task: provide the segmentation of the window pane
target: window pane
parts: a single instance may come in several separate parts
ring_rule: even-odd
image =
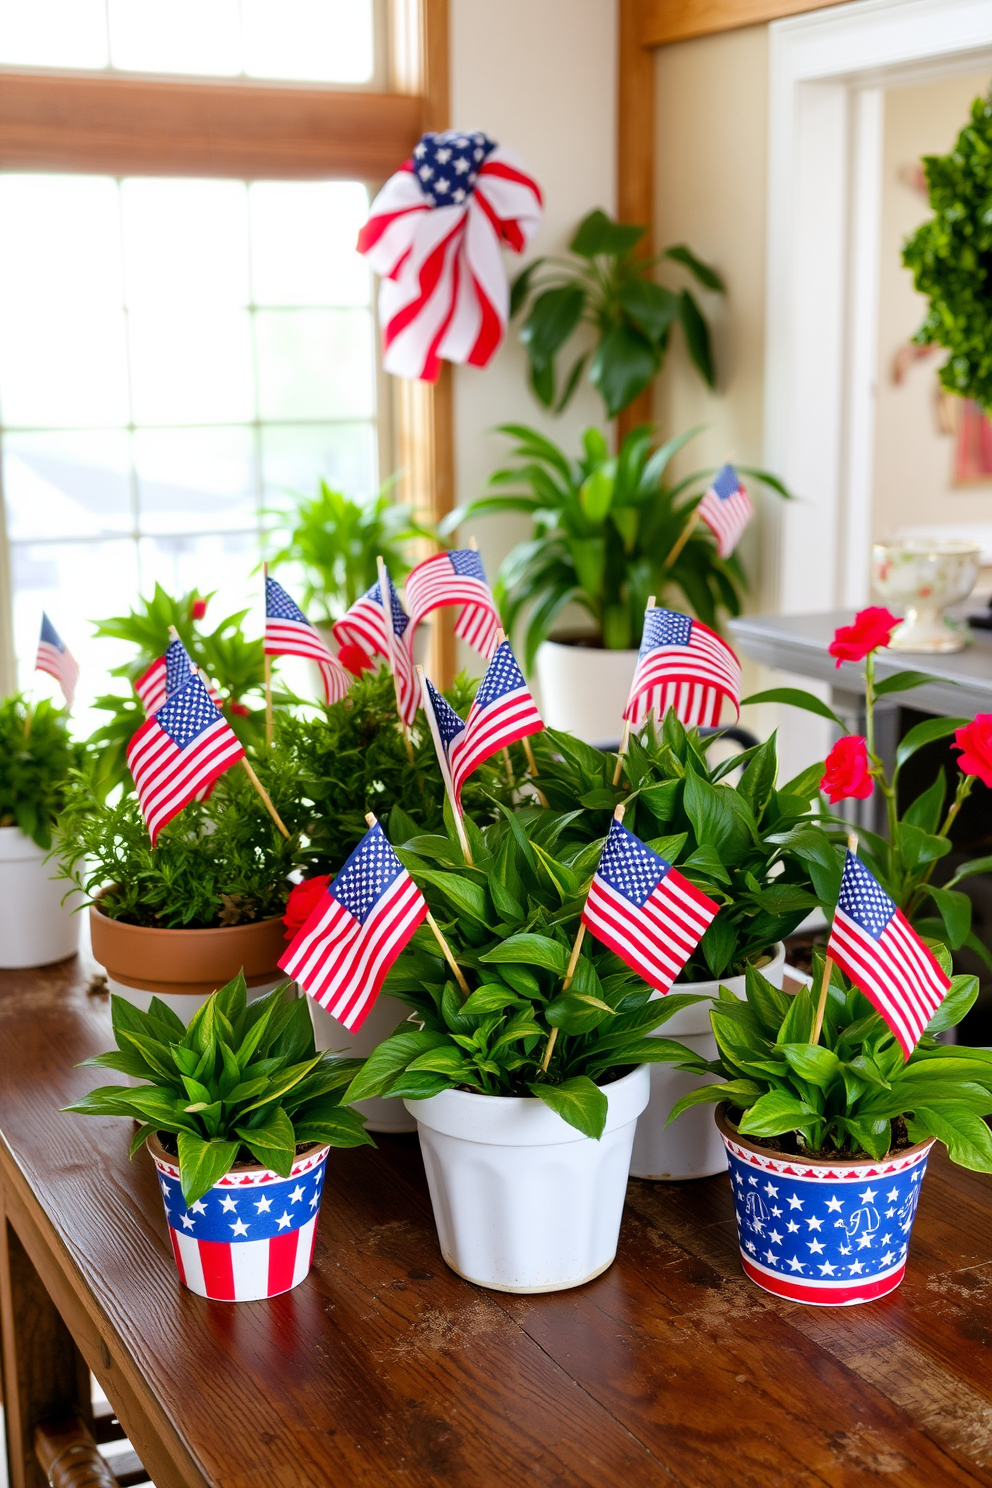
[[[82,302],[89,307],[120,309],[123,301],[120,243],[120,222],[117,184],[109,177],[11,174],[0,177],[0,315],[5,307],[15,309],[30,303],[64,305],[70,312]]]
[[[363,423],[324,426],[262,426],[262,471],[265,506],[279,511],[294,505],[300,496],[313,496],[322,477],[331,486],[354,498],[372,494],[376,488],[376,452],[373,426]]]
[[[374,382],[370,314],[359,310],[258,311],[255,318],[260,417],[265,420],[347,418],[371,417],[374,412]]]
[[[76,68],[102,68],[108,64],[107,33],[104,0],[0,0],[0,64]]]
[[[242,182],[216,180],[133,179],[123,181],[121,191],[126,299],[131,307],[205,303],[215,308],[245,306],[249,300],[246,189]]]
[[[228,528],[252,529],[258,520],[252,431],[246,428],[141,430],[135,433],[135,464],[137,473],[141,530],[151,533],[211,531]]]
[[[249,186],[253,299],[258,305],[277,306],[364,305],[370,304],[370,274],[366,263],[356,250],[357,233],[368,216],[368,192],[364,185],[351,182],[318,183],[262,182]]]
[[[9,534],[12,539],[100,536],[108,532],[132,532],[134,525],[131,492],[129,436],[122,430],[67,433],[8,434],[3,441],[3,486]]]
[[[251,342],[248,311],[211,312],[205,309],[186,311],[175,309],[169,312],[142,309],[130,313],[130,338],[133,415],[137,424],[228,423],[250,421],[254,415]]]
[[[114,67],[124,70],[181,74],[231,75],[242,71],[238,0],[132,0],[108,0],[111,61]]]
[[[72,313],[46,305],[25,305],[21,311],[0,314],[0,412],[7,427],[74,427],[126,425],[128,418],[127,376],[123,311],[102,314],[81,303]]]
[[[215,624],[226,615],[249,606],[255,607],[255,625],[247,624],[248,633],[262,634],[262,574],[254,571],[259,565],[259,545],[256,535],[147,537],[140,542],[140,555],[142,590],[149,594],[157,581],[170,593],[180,593],[195,589],[204,593],[217,592],[210,603],[208,617]]]
[[[332,82],[365,82],[372,78],[374,63],[372,0],[241,0],[244,44],[244,69],[250,76]]]

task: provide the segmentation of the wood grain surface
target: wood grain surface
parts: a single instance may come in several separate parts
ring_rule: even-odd
[[[652,47],[738,28],[767,22],[815,10],[830,8],[845,0],[634,0],[638,15],[638,34],[642,45]]]
[[[863,1308],[813,1309],[772,1299],[741,1275],[727,1178],[667,1186],[631,1181],[617,1264],[577,1291],[528,1298],[488,1293],[451,1274],[440,1258],[415,1138],[379,1138],[379,1149],[331,1153],[313,1272],[301,1288],[267,1303],[230,1305],[196,1298],[178,1285],[151,1163],[144,1154],[128,1164],[129,1123],[59,1115],[56,1108],[94,1083],[74,1062],[111,1044],[106,998],[85,996],[82,971],[70,962],[36,973],[0,973],[0,1166],[7,1216],[158,1488],[432,1485],[630,1488],[659,1484],[701,1488],[839,1488],[882,1481],[908,1488],[992,1482],[992,1181],[932,1158],[917,1217],[907,1281],[896,1294]]]

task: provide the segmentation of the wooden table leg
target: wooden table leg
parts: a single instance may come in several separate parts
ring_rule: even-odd
[[[47,1480],[35,1453],[34,1429],[43,1422],[68,1415],[77,1415],[92,1429],[91,1383],[89,1370],[69,1331],[47,1293],[17,1235],[0,1206],[0,1329],[2,1336],[4,1395],[10,1488],[47,1488]]]

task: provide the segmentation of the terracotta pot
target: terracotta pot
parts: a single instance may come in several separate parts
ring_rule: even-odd
[[[738,1134],[726,1119],[727,1102],[716,1108],[716,1123],[727,1149],[737,1222],[742,1266],[749,1279],[774,1295],[808,1305],[847,1306],[876,1300],[897,1288],[903,1279],[912,1227],[932,1139],[874,1161],[870,1159],[843,1160],[788,1156]]]
[[[146,1011],[153,995],[159,997],[186,1022],[213,991],[229,982],[240,970],[244,970],[250,1000],[289,980],[278,968],[278,960],[287,946],[281,917],[231,927],[204,929],[167,929],[135,926],[110,919],[92,904],[90,914],[93,956],[106,969],[110,990]]]

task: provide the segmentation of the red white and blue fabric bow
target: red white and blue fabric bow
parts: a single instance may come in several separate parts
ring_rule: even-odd
[[[359,233],[358,248],[381,278],[379,311],[383,334],[385,370],[395,375],[435,382],[442,359],[482,367],[488,363],[502,340],[508,318],[509,290],[501,250],[504,245],[522,253],[540,224],[543,203],[540,189],[513,152],[500,146],[480,132],[424,133],[409,160],[389,179],[372,204],[370,218]]]

